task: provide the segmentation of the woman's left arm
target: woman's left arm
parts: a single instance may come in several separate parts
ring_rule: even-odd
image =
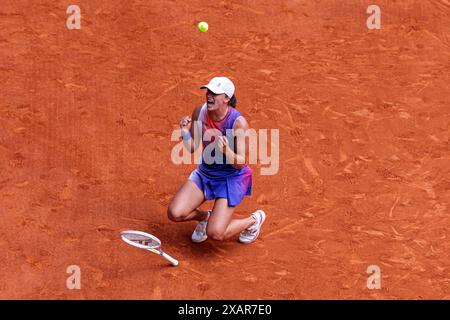
[[[248,145],[245,138],[245,132],[248,130],[249,126],[246,120],[243,116],[239,116],[234,123],[233,128],[233,132],[240,130],[244,138],[238,139],[235,138],[235,135],[233,135],[233,139],[235,139],[236,145],[236,152],[229,146],[226,137],[223,137],[223,141],[225,146],[225,152],[227,163],[238,169],[241,169],[246,166],[246,154],[248,154]]]

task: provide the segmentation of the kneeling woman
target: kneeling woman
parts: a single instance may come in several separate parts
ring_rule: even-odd
[[[248,129],[248,124],[245,118],[236,109],[235,87],[231,80],[225,77],[215,77],[208,84],[200,87],[206,89],[206,103],[194,109],[192,117],[186,116],[180,122],[181,131],[184,145],[192,154],[202,141],[204,152],[209,143],[217,143],[218,148],[222,153],[222,163],[205,163],[205,157],[203,153],[201,164],[191,174],[188,179],[180,188],[169,205],[168,210],[168,218],[177,222],[193,220],[197,220],[198,224],[192,235],[192,241],[197,243],[205,241],[209,237],[215,240],[225,240],[240,232],[239,240],[243,243],[251,243],[257,239],[266,217],[265,212],[261,210],[251,213],[248,218],[240,219],[232,219],[233,212],[243,199],[245,195],[251,195],[252,189],[252,171],[246,164],[236,164],[245,162],[247,143],[237,144],[235,135],[227,134],[227,130]],[[202,211],[197,208],[207,200],[215,200],[212,210]],[[219,133],[213,141],[204,141],[203,137],[206,131]],[[194,126],[197,122],[201,127],[202,137],[195,134]],[[229,141],[234,141],[230,145]],[[232,150],[231,145],[235,146]]]

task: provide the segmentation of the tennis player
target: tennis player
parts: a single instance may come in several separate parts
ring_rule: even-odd
[[[249,217],[242,219],[233,219],[232,216],[235,209],[242,201],[244,197],[252,194],[252,170],[245,164],[248,147],[246,143],[235,143],[238,141],[233,133],[227,133],[227,129],[236,129],[248,130],[248,124],[246,120],[236,108],[237,100],[235,94],[235,87],[232,81],[225,77],[214,77],[208,84],[201,87],[206,90],[206,103],[195,108],[191,117],[186,116],[181,119],[180,126],[184,145],[192,154],[202,144],[203,149],[201,162],[177,192],[168,207],[168,216],[170,220],[178,222],[196,220],[198,223],[191,237],[193,242],[198,243],[205,241],[208,237],[219,241],[227,239],[239,233],[239,241],[247,244],[256,240],[260,234],[261,228],[266,218],[265,212],[261,210],[251,213]],[[221,158],[221,161],[205,161],[205,148],[211,143],[215,143],[222,154],[214,159]],[[207,200],[215,200],[212,210],[202,211],[197,208]],[[211,135],[211,141],[206,137]]]

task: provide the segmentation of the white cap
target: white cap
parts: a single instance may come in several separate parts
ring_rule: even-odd
[[[235,89],[235,87],[233,83],[229,78],[225,77],[214,77],[214,78],[210,80],[210,82],[206,85],[201,86],[200,88],[206,88],[216,94],[220,94],[224,93],[230,98],[234,95]]]

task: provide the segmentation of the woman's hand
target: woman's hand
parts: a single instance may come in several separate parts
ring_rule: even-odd
[[[217,139],[217,146],[220,151],[225,155],[226,159],[226,163],[231,165],[237,169],[241,169],[246,165],[245,162],[245,156],[242,156],[236,153],[233,150],[229,144],[229,142],[226,136],[219,136],[215,139]]]
[[[226,154],[229,149],[229,145],[228,140],[226,136],[218,136],[217,139],[217,145],[219,150],[224,154]]]
[[[188,116],[184,116],[180,121],[180,127],[182,131],[186,134],[189,132],[190,132],[191,123],[192,121],[190,117]]]

